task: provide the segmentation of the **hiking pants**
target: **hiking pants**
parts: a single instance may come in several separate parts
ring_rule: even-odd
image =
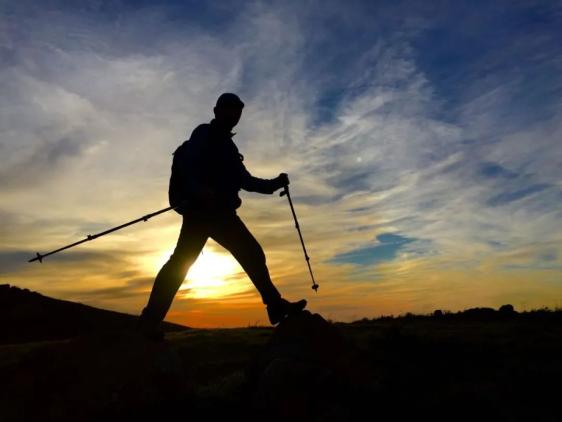
[[[199,255],[209,237],[229,251],[241,265],[261,295],[264,304],[272,303],[280,298],[280,294],[271,281],[268,269],[266,265],[266,258],[262,248],[236,213],[213,215],[206,215],[187,211],[183,216],[183,221],[177,244],[173,253],[157,274],[148,302],[141,315],[154,321],[162,321],[167,313],[180,286],[184,280],[189,269]]]

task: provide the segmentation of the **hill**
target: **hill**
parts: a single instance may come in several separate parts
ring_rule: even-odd
[[[353,323],[329,323],[320,316],[306,311],[285,320],[277,326],[231,329],[195,329],[168,331],[164,343],[149,342],[127,329],[131,316],[101,311],[110,330],[94,329],[100,320],[82,305],[55,301],[60,319],[68,309],[69,315],[88,315],[70,331],[74,337],[63,339],[63,332],[57,331],[58,340],[38,341],[45,331],[36,331],[31,323],[20,324],[30,332],[19,334],[33,342],[0,345],[0,420],[161,420],[181,415],[196,420],[208,419],[339,421],[371,419],[411,420],[416,419],[471,421],[476,420],[559,421],[560,380],[562,376],[562,312],[545,310],[518,313],[508,306],[500,310],[477,308],[457,313],[437,312],[431,315],[408,315],[357,321]],[[29,298],[15,303],[25,304],[33,315],[33,303],[52,303],[18,288],[14,293]],[[115,329],[111,321],[119,321],[124,330]],[[33,317],[35,322],[47,310]],[[23,314],[12,309],[12,315]]]
[[[0,320],[4,322],[0,336],[0,344],[6,344],[71,338],[90,333],[112,330],[122,331],[133,328],[137,320],[137,316],[97,308],[79,303],[51,298],[38,293],[5,284],[1,284],[0,289]],[[167,331],[177,331],[189,329],[183,326],[165,322],[163,328]]]

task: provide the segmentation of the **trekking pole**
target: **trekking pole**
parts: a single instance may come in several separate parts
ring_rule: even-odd
[[[93,240],[97,238],[123,228],[141,221],[146,221],[154,216],[182,206],[183,202],[173,207],[169,207],[146,215],[137,219],[113,228],[107,230],[93,235],[89,235],[84,239],[77,242],[73,243],[52,251],[45,254],[36,253],[36,257],[32,258],[28,262],[38,261],[42,263],[43,258],[61,251],[78,245],[87,241]]]
[[[284,190],[280,193],[280,197],[284,196],[286,195],[289,202],[293,217],[295,222],[295,226],[298,232],[300,240],[304,253],[313,284],[312,289],[317,293],[319,285],[315,281],[311,267],[310,262],[310,258],[307,253],[303,238],[297,218],[293,205],[290,195],[288,185],[284,185]]]

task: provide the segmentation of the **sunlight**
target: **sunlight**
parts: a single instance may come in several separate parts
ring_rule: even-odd
[[[203,299],[206,298],[219,298],[247,291],[250,287],[246,275],[243,270],[234,258],[230,254],[217,252],[206,246],[195,262],[189,270],[185,280],[180,287],[177,298]],[[152,266],[155,275],[162,266],[166,263],[173,251],[173,247],[154,260]]]

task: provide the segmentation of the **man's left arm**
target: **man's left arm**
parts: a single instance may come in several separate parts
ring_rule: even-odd
[[[272,194],[277,190],[289,184],[288,174],[282,173],[277,177],[273,179],[262,179],[251,175],[244,165],[242,165],[242,181],[241,188],[247,191],[260,193],[267,194]]]

